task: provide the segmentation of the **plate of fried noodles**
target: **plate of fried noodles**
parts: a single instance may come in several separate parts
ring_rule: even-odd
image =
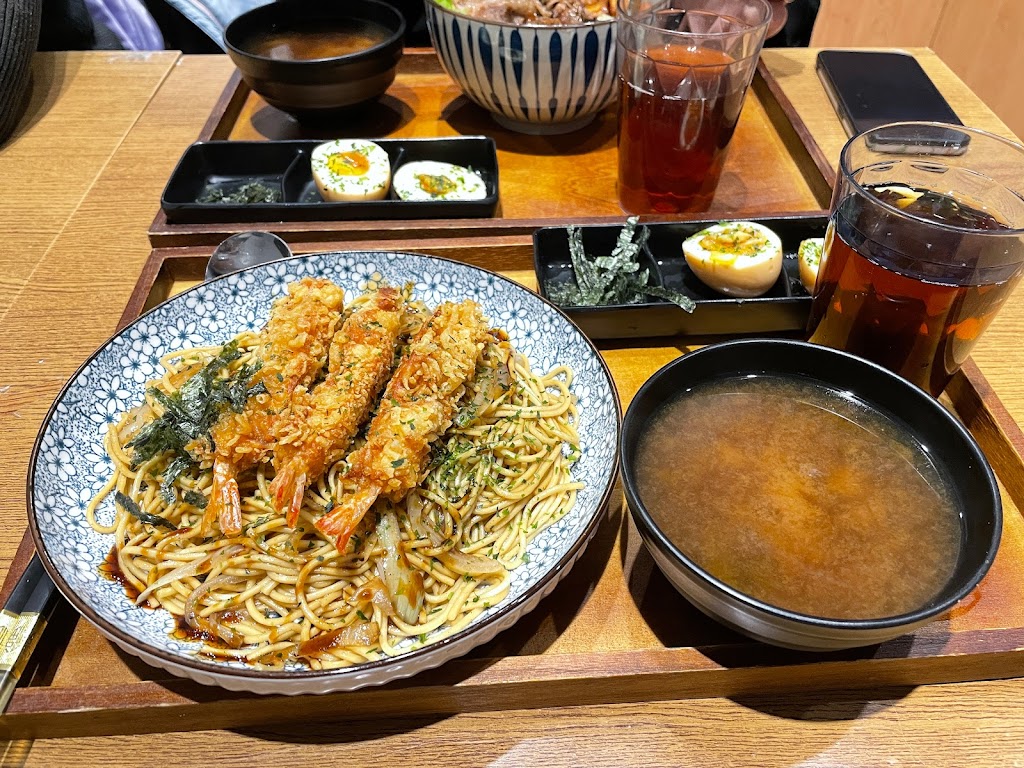
[[[570,320],[540,297],[502,276],[465,264],[405,252],[350,252],[307,255],[263,265],[190,288],[144,315],[105,343],[67,383],[42,424],[29,470],[30,525],[41,560],[65,597],[120,648],[174,674],[232,690],[292,694],[343,691],[403,678],[461,655],[512,625],[555,587],[593,536],[614,483],[620,411],[613,382],[598,352]]]

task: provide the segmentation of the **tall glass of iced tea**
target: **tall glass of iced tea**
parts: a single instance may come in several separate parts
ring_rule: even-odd
[[[810,341],[840,348],[878,362],[938,396],[1018,283],[1024,263],[1024,147],[983,131],[931,123],[901,123],[874,129],[851,139],[842,151],[823,256],[818,273],[808,330]]]
[[[618,149],[618,183],[620,204],[630,213],[671,213],[706,210],[710,205],[771,18],[771,10],[765,0],[620,0],[618,11],[618,42],[621,56]]]

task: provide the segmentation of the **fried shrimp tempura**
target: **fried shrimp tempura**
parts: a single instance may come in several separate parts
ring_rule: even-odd
[[[317,521],[316,528],[333,539],[339,552],[344,550],[352,533],[379,495],[397,501],[419,483],[429,457],[430,446],[450,427],[466,384],[474,374],[489,328],[478,304],[471,300],[459,304],[447,303],[441,304],[410,344],[409,351],[399,364],[382,398],[380,407],[369,428],[366,443],[349,456],[346,480],[355,484],[358,489],[341,499],[339,504]]]
[[[341,317],[344,295],[342,289],[325,279],[305,278],[289,285],[287,295],[275,301],[267,323],[260,333],[256,356],[261,366],[251,381],[252,386],[262,385],[266,391],[250,398],[241,412],[225,411],[211,430],[213,468],[213,486],[211,500],[204,513],[202,529],[209,532],[214,519],[218,519],[222,531],[227,535],[237,535],[241,530],[241,504],[236,475],[264,460],[275,446],[279,422],[288,412],[297,391],[305,391],[322,369],[328,356],[329,346]],[[209,453],[210,447],[196,446],[196,454]]]
[[[377,397],[389,378],[404,314],[404,301],[399,291],[391,287],[384,287],[348,318],[335,336],[331,346],[327,378],[312,391],[295,397],[288,426],[280,431],[274,458],[276,473],[270,489],[278,509],[286,512],[287,525],[294,527],[298,519],[306,485],[316,480],[332,465],[343,457],[360,426],[368,417]]]

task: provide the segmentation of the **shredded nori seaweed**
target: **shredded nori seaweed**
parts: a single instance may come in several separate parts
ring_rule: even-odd
[[[163,517],[143,511],[135,501],[120,491],[115,491],[115,503],[123,508],[132,516],[147,524],[167,528],[173,531],[178,530],[175,524]]]
[[[174,455],[161,474],[161,496],[171,505],[178,495],[173,485],[180,475],[197,465],[198,461],[186,448],[194,440],[205,437],[209,439],[209,432],[221,414],[228,409],[240,413],[249,398],[266,391],[263,381],[251,386],[251,379],[260,368],[259,364],[243,365],[231,377],[219,377],[222,371],[241,356],[237,342],[233,341],[224,346],[218,355],[192,376],[174,394],[168,395],[156,388],[150,388],[147,393],[164,407],[164,414],[142,428],[126,447],[132,449],[133,468],[167,451]],[[198,507],[195,500],[186,496],[186,501]]]
[[[567,227],[570,257],[575,275],[575,281],[563,284],[549,282],[546,286],[548,295],[557,303],[566,306],[594,306],[642,303],[646,296],[655,296],[672,302],[688,312],[692,312],[696,304],[688,296],[662,286],[648,285],[649,270],[641,269],[638,257],[651,232],[642,225],[636,235],[638,217],[629,217],[619,234],[614,249],[609,256],[588,257],[584,249],[581,230],[575,226]]]
[[[282,201],[282,195],[280,190],[257,181],[241,185],[235,192],[227,193],[217,187],[208,187],[196,201],[200,203],[251,204],[256,203],[278,203]]]
[[[150,388],[147,393],[166,410],[159,418],[142,428],[126,447],[133,449],[133,457],[135,467],[168,450],[180,457],[187,457],[186,445],[207,433],[223,409],[225,402],[230,400],[226,395],[226,387],[230,385],[231,379],[217,380],[219,372],[241,356],[237,343],[233,341],[223,347],[220,353],[189,379],[171,396],[155,388]]]
[[[186,490],[182,495],[183,501],[199,509],[205,509],[208,505],[208,499],[202,494],[193,490]]]

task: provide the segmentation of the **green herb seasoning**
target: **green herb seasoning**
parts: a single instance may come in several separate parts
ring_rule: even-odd
[[[221,188],[209,185],[197,199],[197,203],[234,204],[280,203],[283,198],[280,188],[270,186],[262,182],[254,181],[242,185],[232,192],[226,194]]]

